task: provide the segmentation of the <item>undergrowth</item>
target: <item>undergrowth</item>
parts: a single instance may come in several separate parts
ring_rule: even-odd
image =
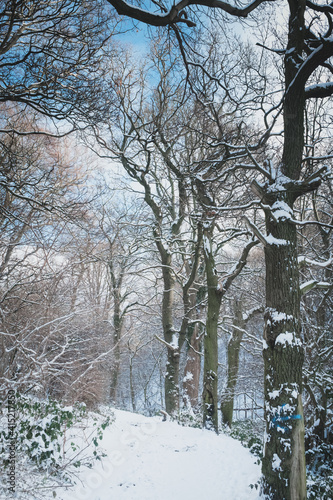
[[[103,416],[96,413],[88,413],[86,407],[83,403],[76,403],[71,406],[64,406],[59,402],[52,400],[40,400],[33,397],[16,394],[14,413],[12,409],[10,420],[7,407],[3,408],[0,414],[0,453],[2,457],[2,468],[4,472],[0,485],[4,491],[18,498],[22,498],[33,490],[34,496],[43,498],[43,491],[53,489],[55,497],[57,488],[69,486],[75,484],[78,472],[81,467],[91,468],[96,460],[100,460],[105,454],[100,445],[103,438],[103,432],[111,423],[113,419],[112,413]]]

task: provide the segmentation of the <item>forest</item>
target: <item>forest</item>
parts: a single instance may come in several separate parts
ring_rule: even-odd
[[[333,4],[326,0],[262,0],[225,2],[221,0],[138,1],[110,0],[0,0],[0,422],[0,448],[4,467],[10,468],[6,446],[11,438],[33,460],[52,460],[54,451],[38,452],[41,442],[36,440],[30,449],[26,444],[42,421],[56,415],[69,426],[75,417],[67,408],[98,410],[100,405],[173,420],[183,425],[209,429],[212,433],[245,432],[259,442],[261,467],[260,498],[268,500],[332,499],[333,492],[333,331],[332,185]],[[59,421],[49,434],[61,432]],[[9,425],[11,410],[16,416],[15,424]],[[0,482],[8,494],[8,483]]]

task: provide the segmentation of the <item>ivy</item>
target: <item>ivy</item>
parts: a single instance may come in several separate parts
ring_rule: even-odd
[[[39,471],[68,480],[71,476],[70,467],[78,468],[84,465],[91,467],[94,460],[100,460],[102,456],[105,456],[99,446],[103,438],[103,433],[113,418],[109,415],[101,424],[99,419],[88,414],[85,404],[81,403],[76,403],[72,406],[63,407],[59,402],[51,400],[40,400],[17,394],[16,399],[16,423],[14,429],[7,430],[6,425],[1,426],[0,435],[0,451],[4,457],[3,461],[4,468],[10,464],[7,458],[6,447],[10,432],[10,438],[15,441],[16,450],[18,457],[27,457],[30,462],[35,464]],[[68,438],[75,425],[86,426],[88,418],[93,418],[93,437],[81,449],[79,444]],[[90,443],[94,443],[94,449],[90,455],[82,452],[89,448]],[[2,416],[4,422],[6,417]]]

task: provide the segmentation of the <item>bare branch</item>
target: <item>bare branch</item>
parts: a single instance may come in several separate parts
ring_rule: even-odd
[[[153,13],[130,4],[123,0],[108,0],[109,3],[115,8],[119,15],[124,15],[131,18],[153,26],[166,26],[178,23],[184,23],[189,27],[195,26],[195,23],[187,18],[187,15],[184,11],[185,8],[192,5],[204,6],[210,8],[219,9],[233,16],[238,17],[245,18],[262,3],[273,0],[255,0],[248,5],[247,7],[241,8],[234,6],[220,0],[181,0],[177,3],[175,3],[167,13]]]

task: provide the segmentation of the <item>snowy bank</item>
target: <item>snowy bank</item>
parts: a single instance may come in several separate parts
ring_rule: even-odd
[[[163,422],[160,417],[149,418],[128,412],[115,410],[115,422],[105,430],[104,437],[101,445],[109,455],[90,470],[82,469],[76,486],[65,491],[57,491],[57,497],[66,500],[168,500],[200,500],[207,498],[214,500],[255,500],[259,498],[257,490],[250,488],[250,484],[255,484],[260,478],[260,467],[256,463],[256,458],[236,440],[224,435],[217,436],[211,431],[183,427],[173,422]]]

